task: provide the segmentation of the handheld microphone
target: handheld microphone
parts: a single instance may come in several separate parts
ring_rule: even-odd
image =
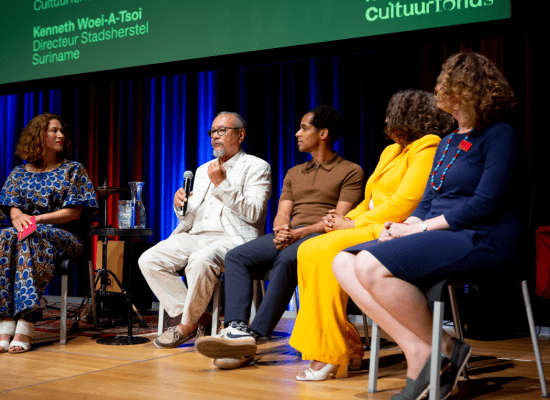
[[[185,216],[189,199],[191,187],[191,182],[193,178],[193,172],[192,172],[188,170],[184,172],[183,177],[183,185],[182,187],[185,191],[186,196],[187,200],[184,204],[180,209],[179,213],[181,216]]]

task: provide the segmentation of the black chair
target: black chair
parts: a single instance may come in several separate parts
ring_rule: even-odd
[[[7,225],[4,220],[8,218],[7,217],[0,208],[0,229],[6,228],[7,226]]]
[[[54,272],[54,276],[59,276],[61,280],[61,294],[60,319],[60,344],[65,345],[67,341],[67,323],[68,283],[68,279],[70,267],[81,268],[88,267],[89,280],[90,284],[90,293],[92,304],[92,311],[94,326],[97,330],[97,322],[95,298],[94,283],[94,271],[93,262],[91,258],[91,240],[89,234],[89,230],[91,225],[92,213],[87,208],[83,208],[79,222],[81,236],[84,241],[84,245],[82,253],[79,257],[60,259],[56,264]],[[77,310],[71,312],[74,316],[75,320],[72,325],[70,331],[75,330],[78,326],[78,321],[83,309],[87,305],[84,301]],[[47,305],[46,308],[55,308]]]

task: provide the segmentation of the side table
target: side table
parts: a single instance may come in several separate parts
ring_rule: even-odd
[[[117,336],[114,338],[107,338],[99,339],[97,343],[108,345],[127,345],[140,344],[149,342],[148,338],[132,336],[132,307],[131,276],[132,266],[130,265],[133,251],[133,239],[153,235],[153,230],[149,228],[125,229],[118,229],[101,227],[99,228],[92,228],[89,235],[107,238],[111,236],[117,236],[124,241],[124,270],[128,272],[128,281],[127,288],[122,287],[120,281],[113,272],[108,270],[106,266],[107,261],[106,252],[106,240],[104,240],[104,253],[102,270],[104,274],[111,273],[121,288],[127,299],[128,305],[128,336]]]

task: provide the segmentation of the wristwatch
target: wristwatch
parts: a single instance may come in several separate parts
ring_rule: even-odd
[[[424,221],[423,221],[420,226],[420,228],[422,232],[426,232],[428,228],[427,223]]]

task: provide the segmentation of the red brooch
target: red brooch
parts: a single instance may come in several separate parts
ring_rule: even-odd
[[[467,152],[468,152],[472,145],[473,144],[465,140],[462,140],[459,145],[458,148]]]

